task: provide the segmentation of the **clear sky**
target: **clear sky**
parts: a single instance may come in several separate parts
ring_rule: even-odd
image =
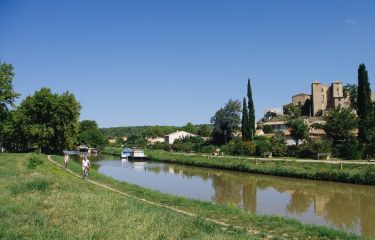
[[[247,78],[251,77],[257,120],[262,116],[265,107],[279,107],[291,101],[291,96],[301,92],[310,93],[310,83],[316,79],[328,84],[338,79],[346,83],[356,83],[358,64],[366,63],[372,88],[375,84],[375,1],[316,0],[312,1],[269,1],[221,1],[217,0],[165,1],[84,1],[37,1],[8,1],[0,0],[0,61],[13,64],[15,68],[14,89],[25,97],[46,86],[59,93],[68,90],[74,94],[82,106],[81,119],[92,119],[97,121],[101,127],[147,125],[183,125],[189,122],[197,124],[209,122],[211,116],[231,98],[242,101],[246,93]]]

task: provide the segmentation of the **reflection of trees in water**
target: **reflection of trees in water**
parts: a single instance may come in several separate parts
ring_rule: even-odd
[[[257,191],[264,189],[271,188],[281,193],[286,192],[290,193],[290,201],[285,209],[286,212],[298,214],[302,214],[308,211],[310,204],[314,203],[315,215],[324,217],[324,219],[335,227],[353,229],[360,223],[363,233],[369,236],[375,237],[375,207],[371,207],[375,202],[375,187],[350,185],[337,183],[285,178],[232,172],[219,170],[171,164],[167,164],[163,166],[156,164],[152,167],[146,169],[155,172],[163,171],[182,175],[186,177],[199,177],[204,180],[212,179],[212,186],[215,192],[212,200],[218,203],[232,203],[243,207],[246,212],[256,213],[257,203],[263,199],[257,199]]]
[[[341,228],[345,227],[351,229],[352,229],[357,225],[359,220],[360,206],[358,196],[351,195],[342,193],[334,193],[330,196],[329,200],[325,206],[325,214],[324,218],[335,226]]]
[[[290,201],[286,208],[287,212],[294,213],[303,214],[301,213],[307,212],[312,201],[312,196],[311,196],[307,194],[302,190],[301,189],[297,189],[289,196],[291,196]]]
[[[361,211],[361,226],[362,232],[366,233],[366,235],[370,236],[373,238],[375,238],[375,210],[374,204],[375,194],[372,194],[372,196],[367,195],[362,197],[360,201]]]
[[[212,200],[218,203],[233,203],[237,205],[241,204],[242,189],[242,185],[241,183],[237,181],[232,181],[235,179],[229,179],[223,175],[216,175],[212,176],[212,185],[215,190],[215,193]]]

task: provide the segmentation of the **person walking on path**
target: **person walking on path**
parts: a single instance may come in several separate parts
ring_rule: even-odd
[[[65,154],[64,159],[65,168],[67,168],[68,163],[69,159],[69,155],[67,154]]]
[[[89,162],[87,158],[85,156],[82,160],[82,179],[85,179],[88,175],[88,170]]]

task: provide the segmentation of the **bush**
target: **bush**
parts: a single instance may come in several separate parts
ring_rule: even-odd
[[[273,154],[273,156],[278,157],[288,156],[287,155],[287,146],[285,144],[277,143],[273,143],[271,146],[271,150]]]
[[[246,155],[250,156],[254,156],[256,151],[256,145],[255,143],[250,141],[247,141],[243,143],[243,153]]]
[[[271,144],[268,139],[267,141],[266,139],[264,140],[257,140],[255,141],[256,145],[256,150],[255,154],[258,156],[261,156],[263,153],[268,152],[271,150]]]
[[[352,141],[349,140],[345,142],[344,143],[337,146],[338,152],[340,157],[344,159],[353,160],[361,159],[363,154],[363,148],[361,144],[357,141],[356,140],[352,140]]]
[[[244,147],[242,139],[238,137],[236,137],[228,144],[229,148],[229,154],[234,155],[243,155],[244,151]]]
[[[39,156],[35,155],[31,156],[28,159],[27,167],[30,169],[34,169],[39,165],[43,164],[43,160],[41,160]]]

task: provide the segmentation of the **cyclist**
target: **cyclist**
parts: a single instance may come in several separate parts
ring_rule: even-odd
[[[88,157],[84,157],[82,160],[82,179],[84,179],[88,176],[88,172],[89,164],[90,164],[87,158]]]

